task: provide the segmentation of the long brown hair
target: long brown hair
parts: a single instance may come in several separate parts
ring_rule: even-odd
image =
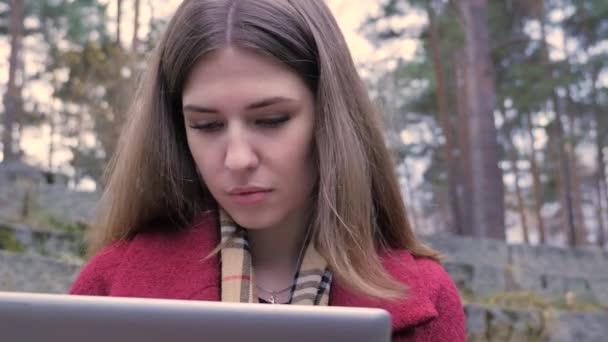
[[[345,41],[332,14],[322,0],[186,0],[179,6],[150,62],[107,174],[107,185],[98,208],[98,214],[89,247],[90,256],[112,241],[129,238],[139,232],[159,227],[184,227],[203,211],[213,207],[214,200],[200,181],[186,141],[181,99],[183,88],[191,69],[202,56],[213,50],[228,46],[247,48],[281,61],[304,79],[312,90],[316,100],[315,156],[318,167],[317,204],[312,218],[315,241],[318,250],[327,260],[337,278],[352,290],[380,298],[392,298],[404,294],[405,287],[390,276],[383,267],[378,251],[404,249],[416,256],[438,259],[438,253],[417,241],[407,217],[390,154],[385,146],[379,117],[358,74]]]

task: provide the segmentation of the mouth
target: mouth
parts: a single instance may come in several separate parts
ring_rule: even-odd
[[[250,187],[252,188],[237,188],[229,191],[230,199],[237,204],[242,205],[251,205],[258,204],[266,200],[269,196],[272,191],[271,189],[256,188]]]

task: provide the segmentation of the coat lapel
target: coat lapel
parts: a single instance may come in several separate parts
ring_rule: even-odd
[[[330,305],[335,306],[358,307],[367,307],[380,308],[388,311],[391,315],[393,332],[403,331],[420,324],[435,318],[438,314],[430,294],[430,284],[425,283],[419,271],[418,266],[410,253],[402,251],[389,255],[385,255],[382,257],[385,268],[395,279],[408,286],[408,293],[406,298],[394,301],[390,301],[376,300],[368,297],[355,294],[341,285],[338,280],[334,280],[330,293]]]

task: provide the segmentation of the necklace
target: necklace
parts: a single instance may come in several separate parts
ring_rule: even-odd
[[[295,279],[300,267],[305,249],[308,244],[308,239],[310,230],[310,226],[306,232],[303,244],[300,250],[296,267],[297,267],[295,274],[294,272],[293,280],[292,284],[280,290],[268,290],[260,286],[254,282],[255,287],[265,293],[270,294],[270,296],[267,301],[272,304],[280,304],[277,299],[277,295],[284,293],[289,290],[292,290],[297,280]],[[290,297],[294,294],[291,292]]]
[[[277,296],[287,291],[292,289],[293,285],[293,284],[283,289],[279,290],[267,290],[256,284],[255,283],[256,288],[270,295],[269,299],[268,297],[268,301],[272,304],[276,304],[278,303]]]
[[[255,287],[265,292],[271,294],[280,294],[285,292],[293,287],[293,284],[292,284],[285,288],[280,290],[268,290],[256,284]]]

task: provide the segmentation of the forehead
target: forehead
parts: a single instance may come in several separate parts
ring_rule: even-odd
[[[280,96],[301,99],[309,96],[309,91],[304,81],[293,71],[283,64],[270,57],[249,50],[238,48],[224,48],[213,51],[201,58],[193,68],[186,83],[182,97],[182,102],[186,104],[190,103],[216,105],[229,102],[235,105],[258,100],[262,97],[273,97]]]

